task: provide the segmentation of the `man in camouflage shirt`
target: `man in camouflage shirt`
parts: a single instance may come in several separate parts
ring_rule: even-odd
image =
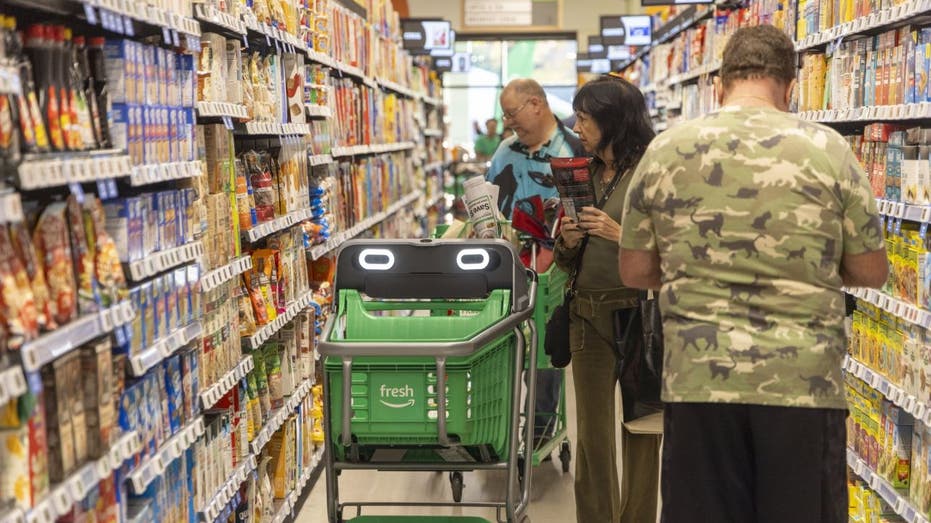
[[[663,522],[847,522],[845,403],[841,363],[845,350],[843,285],[879,287],[888,274],[881,227],[866,176],[845,141],[832,129],[803,121],[786,112],[795,82],[794,44],[778,29],[764,26],[736,31],[726,47],[717,88],[721,110],[669,130],[654,140],[635,172],[625,205],[620,260],[621,279],[631,287],[659,289],[665,337],[664,385]]]

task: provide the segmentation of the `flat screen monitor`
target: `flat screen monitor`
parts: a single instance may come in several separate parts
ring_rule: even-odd
[[[652,43],[652,17],[645,15],[616,15],[612,16],[600,16],[602,43],[607,46],[613,45],[644,46]]]
[[[602,42],[601,36],[588,36],[588,45],[587,49],[589,54],[594,58],[606,58],[606,49]]]
[[[401,22],[403,47],[412,54],[429,54],[435,50],[452,50],[452,29],[449,21],[436,19],[403,19]]]
[[[433,69],[439,73],[450,72],[453,70],[453,58],[451,57],[434,56],[432,59],[433,65]]]
[[[584,73],[591,72],[592,62],[593,61],[589,54],[590,53],[577,53],[576,58],[576,68],[578,73]]]
[[[451,58],[454,54],[454,49],[456,32],[454,30],[450,30],[450,43],[448,48],[440,49],[434,49],[430,51],[430,55],[434,57],[447,57]]]
[[[607,46],[605,51],[607,59],[612,60],[626,60],[630,58],[631,54],[629,46],[623,45],[613,45],[611,46]]]

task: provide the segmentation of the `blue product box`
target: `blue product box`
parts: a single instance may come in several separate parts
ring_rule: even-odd
[[[175,355],[165,361],[165,373],[169,423],[173,434],[180,430],[184,424],[184,399],[181,363],[179,355]]]
[[[138,213],[137,202],[135,198],[119,198],[103,202],[105,218],[105,228],[107,232],[113,239],[121,262],[126,263],[142,259],[140,247],[137,243],[139,239],[133,228],[138,224]]]
[[[132,103],[136,102],[135,96],[136,90],[135,49],[133,41],[125,39],[107,39],[104,44],[104,60],[106,72],[106,79],[111,102],[115,104]]]
[[[181,92],[181,105],[184,107],[194,107],[196,99],[196,70],[193,55],[185,54],[178,57],[178,64],[179,84]]]

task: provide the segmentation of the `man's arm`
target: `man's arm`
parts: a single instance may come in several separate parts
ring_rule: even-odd
[[[885,284],[888,276],[888,268],[887,253],[884,249],[858,254],[845,254],[842,259],[840,273],[844,285],[850,287],[863,287],[878,288]]]
[[[629,287],[648,290],[659,290],[662,284],[661,279],[660,257],[656,248],[650,251],[621,248],[619,254],[619,271],[622,282]]]

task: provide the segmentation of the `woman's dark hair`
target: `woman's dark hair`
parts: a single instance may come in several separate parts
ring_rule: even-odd
[[[598,126],[602,134],[601,142],[596,146],[597,152],[610,148],[613,153],[615,171],[620,174],[637,164],[649,144],[655,135],[643,95],[637,87],[622,78],[608,75],[591,81],[581,87],[573,100],[573,110],[589,114]]]

